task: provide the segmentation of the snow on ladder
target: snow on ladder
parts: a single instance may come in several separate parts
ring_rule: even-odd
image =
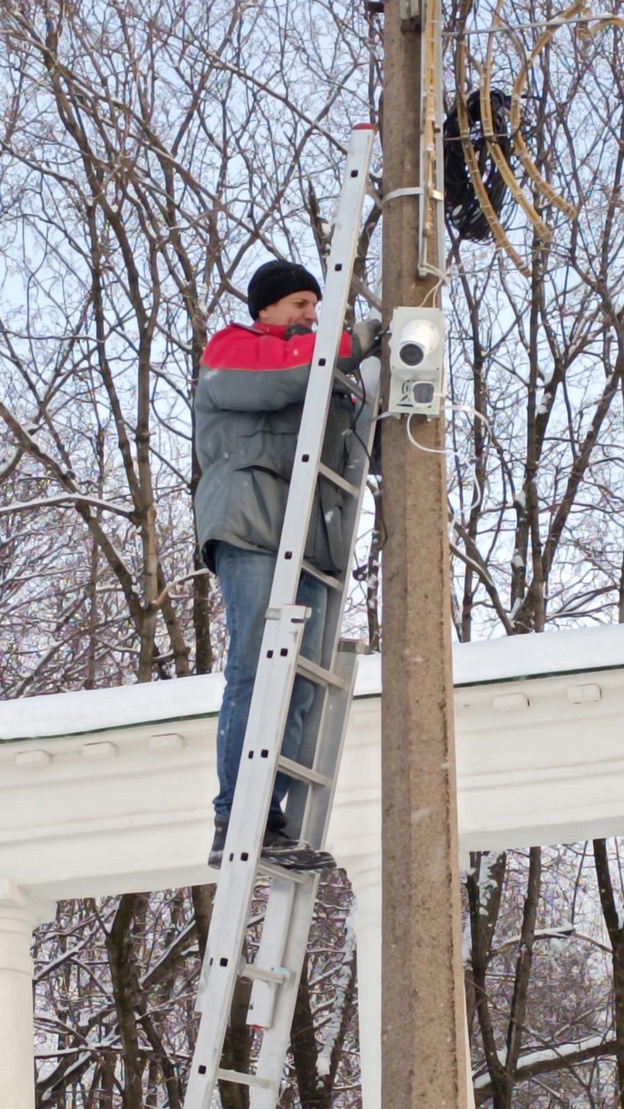
[[[216,1082],[223,1080],[249,1086],[251,1109],[273,1109],[277,1101],[320,874],[294,870],[260,859],[262,844],[276,772],[283,771],[291,778],[287,810],[290,834],[299,835],[318,850],[324,845],[355,676],[356,653],[341,648],[340,632],[375,426],[379,389],[379,360],[370,358],[362,365],[360,387],[335,369],[351,281],[374,137],[370,125],[359,125],[352,132],[328,265],[322,316],[315,343],[286,510],[238,778],[221,867],[197,1003],[202,1015],[183,1109],[209,1109]],[[335,580],[306,563],[304,554],[318,477],[342,490],[343,539],[348,558],[344,573]],[[247,1022],[263,1032],[252,1074],[222,1070],[220,1062],[237,977],[253,980]],[[345,475],[334,474],[320,461],[335,376],[358,397]],[[299,655],[308,609],[295,602],[302,568],[329,586],[321,666],[316,665]],[[314,703],[306,718],[302,744],[296,763],[280,754],[295,674],[302,673],[318,686]],[[269,876],[271,883],[259,949],[254,964],[247,964],[241,952],[257,875]]]

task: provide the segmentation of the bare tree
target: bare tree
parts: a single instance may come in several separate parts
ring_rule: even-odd
[[[623,338],[619,291],[623,264],[620,209],[621,173],[621,76],[617,62],[621,31],[613,27],[588,40],[574,26],[562,29],[536,58],[529,71],[520,125],[536,166],[554,193],[575,206],[578,215],[572,220],[544,198],[518,161],[511,164],[550,237],[546,240],[508,203],[509,235],[525,255],[531,279],[522,279],[507,258],[489,247],[454,240],[451,251],[452,400],[472,406],[474,418],[463,415],[453,430],[454,480],[451,495],[451,523],[455,538],[455,621],[459,639],[498,628],[508,634],[617,619],[621,595],[621,539],[613,524],[619,510],[620,432],[622,413]],[[522,8],[522,21],[536,25],[499,38],[492,56],[473,39],[474,79],[489,65],[492,85],[508,89],[540,36],[545,16],[540,5],[528,3]]]
[[[95,598],[92,575],[107,579],[126,622],[118,645],[107,638],[99,673],[123,670],[142,679],[211,669],[211,592],[193,543],[191,496],[198,476],[191,464],[190,402],[209,320],[213,330],[241,299],[246,277],[265,254],[312,255],[322,244],[309,229],[308,210],[313,207],[319,236],[328,196],[334,196],[348,128],[344,109],[359,97],[357,80],[368,67],[367,26],[361,18],[359,35],[340,33],[329,63],[323,45],[348,13],[314,4],[305,21],[284,15],[281,5],[213,4],[209,7],[190,1],[180,5],[109,4],[105,19],[89,18],[80,5],[6,4],[0,16],[0,33],[5,51],[2,156],[4,187],[15,199],[2,221],[3,249],[12,278],[0,313],[0,348],[6,372],[0,414],[8,433],[6,466],[17,486],[36,476],[38,492],[4,500],[3,512],[32,519],[46,510],[56,522],[73,512],[89,540],[69,572],[83,598]],[[109,613],[83,603],[71,617],[76,640],[110,636]],[[60,645],[53,660],[43,651],[28,679],[31,690],[43,689],[52,666],[59,677]],[[362,260],[379,213],[362,239]],[[67,685],[80,683],[75,670],[67,673]],[[194,572],[188,587],[172,584]],[[269,40],[275,50],[254,49]]]
[[[209,671],[225,645],[214,584],[202,570],[193,535],[192,394],[205,336],[240,308],[248,275],[269,254],[323,264],[348,130],[357,119],[379,120],[381,6],[343,0],[291,6],[284,0],[252,5],[232,0],[105,4],[104,8],[32,0],[0,9],[0,150],[2,277],[0,300],[0,414],[5,430],[0,458],[0,679],[3,697]],[[450,228],[448,293],[451,375],[449,518],[453,551],[453,613],[459,640],[624,619],[623,553],[620,529],[622,450],[622,113],[621,29],[563,26],[539,47],[542,26],[556,13],[537,0],[498,10],[512,30],[494,40],[478,35],[495,17],[494,7],[449,6],[445,44],[450,106],[461,31],[469,34],[468,91],[487,79],[508,92],[525,73],[513,169],[536,220],[510,202],[503,216],[509,240],[529,272],[526,279],[493,244],[465,242]],[[206,891],[196,891],[193,904],[186,893],[61,907],[54,929],[43,933],[40,1104],[138,1103],[141,1096],[175,1106],[188,1056],[191,984],[208,912]],[[551,853],[477,861],[468,882],[472,959],[468,983],[481,1100],[499,1105],[601,1104],[620,1088],[613,1064],[623,1034],[609,1022],[608,951],[619,952],[619,935],[561,938],[564,915],[547,921]],[[301,994],[287,1103],[355,1104],[358,1079],[347,1049],[325,1052],[306,992]],[[363,607],[348,617],[377,646],[380,634],[376,589],[383,536],[383,502],[377,497],[373,544],[360,557]],[[361,238],[356,278],[370,301],[381,209],[371,206]],[[346,984],[333,1045],[352,1043],[353,964],[341,949]],[[560,945],[574,990],[556,990],[557,1006],[544,1003],[561,963],[542,955]],[[579,889],[573,866],[560,866],[561,903]],[[67,986],[89,981],[96,992],[82,1011]],[[600,885],[608,923],[614,924],[604,865]],[[151,978],[151,946],[162,954]],[[574,219],[552,197],[577,208]],[[586,1013],[575,998],[592,995]]]
[[[545,32],[554,10],[530,1],[518,7],[458,5],[449,15],[454,34],[446,40],[448,68],[461,75],[461,50],[468,78],[463,94],[488,85],[521,98],[519,131],[513,134],[511,167],[527,201],[523,210],[509,197],[503,215],[508,240],[527,270],[522,276],[509,255],[489,243],[465,241],[450,227],[450,283],[447,304],[451,330],[451,396],[458,409],[449,431],[452,453],[449,510],[453,555],[453,616],[459,641],[492,634],[512,635],[622,620],[622,542],[619,528],[622,406],[622,167],[621,28],[572,24]],[[571,918],[563,903],[578,888],[574,874],[559,867],[561,916],[544,924],[552,892],[548,872],[552,851],[541,861],[535,848],[518,876],[515,854],[476,858],[467,880],[471,956],[467,968],[467,993],[476,1054],[478,1100],[494,1107],[621,1104],[622,1083],[612,1064],[620,1055],[620,940],[605,844],[596,845],[596,865],[610,944],[594,914],[590,942],[565,932]],[[611,1025],[609,972],[614,980],[615,1022]],[[546,951],[556,952],[544,980]],[[449,79],[449,108],[458,92]],[[496,37],[476,33],[497,27]],[[605,953],[612,947],[612,968]]]
[[[192,460],[192,395],[205,337],[241,305],[248,275],[265,257],[285,254],[322,263],[351,120],[368,116],[371,23],[356,3],[310,5],[294,12],[282,3],[112,3],[99,10],[75,3],[38,1],[2,6],[0,169],[4,201],[0,226],[5,272],[0,303],[0,417],[6,430],[2,455],[0,581],[3,656],[0,673],[5,696],[207,672],[224,649],[218,597],[199,560],[194,538],[192,495],[198,475]],[[192,1042],[192,1001],[210,894],[196,889],[191,905],[188,894],[138,895],[60,908],[58,920],[39,940],[40,1105],[179,1105]],[[351,896],[339,881],[301,997],[301,1012],[315,1013],[315,1031],[306,1026],[307,1052],[292,1061],[293,1089],[314,1090],[317,1104],[357,1099],[357,1062],[342,1046],[353,1033],[353,944],[340,955],[346,986],[336,1008],[318,965]],[[234,1013],[227,1050],[249,1055],[254,1042]],[[358,281],[366,282],[365,259],[380,213],[373,205],[361,241]],[[231,1090],[222,1089],[224,1104],[235,1104]],[[326,1069],[323,1040],[331,1038]]]

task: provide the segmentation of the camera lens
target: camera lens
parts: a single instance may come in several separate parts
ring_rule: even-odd
[[[433,384],[425,382],[416,382],[412,388],[414,403],[421,405],[429,405],[433,402],[435,390]]]
[[[400,355],[401,359],[406,365],[413,366],[417,366],[423,361],[424,355],[424,348],[420,344],[413,342],[406,342],[400,346]]]

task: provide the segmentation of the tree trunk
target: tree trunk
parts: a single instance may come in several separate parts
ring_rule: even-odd
[[[614,1017],[616,1041],[616,1057],[619,1094],[618,1104],[624,1108],[624,931],[617,908],[611,878],[606,840],[593,840],[595,864],[602,910],[612,949],[614,1009]]]
[[[134,953],[132,934],[132,925],[138,911],[145,905],[146,894],[126,894],[121,897],[107,942],[114,1000],[119,1026],[122,1049],[124,1079],[122,1096],[124,1109],[143,1109],[143,1096],[142,1085],[143,1061],[140,1049],[136,1016]]]

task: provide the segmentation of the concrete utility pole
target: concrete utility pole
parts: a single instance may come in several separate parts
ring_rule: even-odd
[[[384,513],[387,532],[383,572],[383,685],[382,708],[383,821],[383,901],[382,1104],[385,1109],[463,1109],[469,1105],[465,1040],[451,658],[445,455],[421,453],[408,442],[404,417],[384,420],[383,445]],[[418,186],[422,93],[420,21],[409,16],[410,0],[385,0],[384,165],[383,194]],[[384,208],[383,263],[384,326],[388,324],[394,306],[402,306],[436,305],[431,292],[436,279],[418,277],[418,197],[410,195],[390,199]],[[439,451],[444,445],[444,420],[413,417],[411,430],[422,445]],[[435,234],[428,243],[429,259],[435,262]]]

